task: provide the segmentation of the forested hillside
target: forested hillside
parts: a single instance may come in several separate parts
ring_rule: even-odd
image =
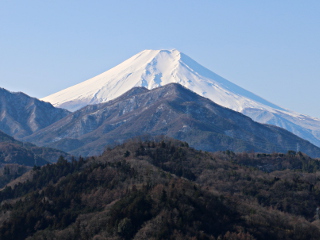
[[[320,239],[320,225],[316,212],[320,197],[319,161],[301,153],[291,152],[284,154],[262,154],[248,153],[236,154],[230,151],[213,153],[198,151],[189,147],[187,143],[169,139],[146,141],[134,140],[107,150],[100,156],[68,161],[61,157],[56,164],[34,167],[23,179],[10,184],[0,192],[0,239],[157,239],[231,239],[235,240],[272,239]]]

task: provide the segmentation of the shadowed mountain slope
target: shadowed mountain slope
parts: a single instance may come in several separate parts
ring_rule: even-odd
[[[165,135],[188,142],[193,147],[208,151],[215,151],[228,149],[238,152],[247,151],[270,152],[285,152],[298,149],[312,156],[320,156],[320,149],[308,142],[283,129],[274,126],[260,124],[239,113],[216,104],[210,100],[200,96],[188,89],[178,84],[170,84],[151,90],[143,88],[134,88],[114,100],[104,103],[85,107],[71,114],[46,128],[24,139],[38,145],[54,147],[73,154],[77,154],[85,156],[99,154],[103,151],[105,145],[117,143],[136,136],[147,135]]]
[[[30,97],[22,92],[10,92],[0,87],[0,130],[12,136],[17,138],[21,138],[29,135],[38,130],[48,126],[53,123],[59,120],[69,114],[68,110],[53,107],[50,103],[44,102],[39,100],[35,98]]]

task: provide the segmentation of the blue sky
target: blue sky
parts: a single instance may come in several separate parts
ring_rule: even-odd
[[[257,1],[206,0],[192,1],[169,0],[157,1],[150,0],[124,1],[62,1],[58,0],[52,1],[17,1],[1,0],[0,5],[0,86],[11,91],[21,91],[38,98],[43,97],[90,78],[111,68],[144,49],[169,49],[176,48],[211,70],[238,85],[270,101],[288,109],[320,118],[320,1],[283,0]]]

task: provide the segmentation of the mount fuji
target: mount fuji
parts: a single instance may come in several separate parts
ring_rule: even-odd
[[[320,119],[314,118],[285,109],[270,102],[236,85],[202,66],[186,55],[175,49],[172,50],[145,50],[135,55],[111,69],[90,79],[48,96],[40,100],[49,102],[56,107],[64,108],[71,111],[75,111],[85,106],[109,101],[118,97],[134,87],[144,87],[150,90],[171,83],[178,83],[204,97],[208,98],[218,104],[231,109],[242,113],[250,117],[257,122],[275,125],[286,129],[320,147]]]

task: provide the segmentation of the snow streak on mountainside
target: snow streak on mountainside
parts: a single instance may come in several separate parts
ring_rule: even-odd
[[[301,137],[306,139],[320,147],[320,120],[289,111],[269,102],[254,94],[236,85],[207,69],[177,50],[144,50],[113,68],[95,77],[51,95],[41,99],[50,102],[55,106],[67,109],[73,111],[90,104],[94,104],[108,101],[117,97],[134,87],[142,86],[151,89],[171,83],[178,83],[186,87],[202,96],[206,97],[223,106],[243,113],[257,121],[263,123],[268,123],[282,127]]]

